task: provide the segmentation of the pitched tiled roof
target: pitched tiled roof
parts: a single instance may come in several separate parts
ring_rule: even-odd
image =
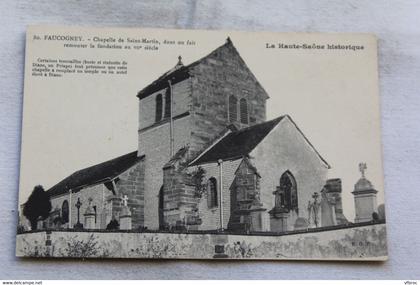
[[[194,161],[191,165],[196,165],[211,162],[215,162],[219,159],[225,160],[238,158],[248,154],[267,136],[267,134],[286,116],[282,116],[275,119],[236,131],[229,133],[207,151],[206,151]]]
[[[140,99],[144,98],[153,93],[163,89],[167,87],[168,85],[168,81],[171,80],[171,84],[175,84],[186,79],[191,76],[189,74],[189,68],[192,66],[190,65],[186,66],[183,66],[176,69],[172,69],[162,75],[157,79],[147,86],[140,91],[139,91],[137,95]]]
[[[220,159],[225,160],[233,160],[247,155],[264,139],[275,126],[286,117],[287,117],[308,144],[326,167],[330,169],[330,166],[326,160],[322,157],[292,119],[289,115],[284,115],[270,121],[264,122],[253,126],[229,133],[219,141],[199,155],[190,165],[197,165],[205,163],[216,162]]]
[[[239,54],[239,53],[234,46],[230,38],[228,37],[225,43],[211,52],[207,55],[185,66],[180,62],[173,68],[167,71],[154,81],[138,92],[137,96],[140,100],[158,91],[168,87],[168,81],[170,80],[172,85],[182,81],[190,77],[190,69],[195,66],[199,64],[208,58],[218,53],[219,50],[223,48],[228,47],[235,51],[239,56],[245,66],[246,64]],[[255,77],[255,79],[259,85],[263,90],[263,88]],[[268,95],[264,92],[266,97],[268,98]],[[250,72],[252,76],[254,76],[251,71]]]
[[[54,196],[66,193],[71,189],[74,191],[77,191],[84,187],[88,186],[102,182],[108,181],[125,171],[134,165],[145,156],[137,157],[137,150],[124,155],[84,169],[75,172],[49,189],[47,192],[50,196]]]
[[[221,48],[227,45],[233,45],[229,38],[225,44],[219,47],[204,57],[188,65],[184,66],[179,63],[173,68],[163,74],[158,78],[150,84],[138,92],[137,96],[140,99],[144,98],[151,94],[160,90],[168,86],[168,80],[171,80],[171,84],[175,84],[189,77],[190,76],[189,72],[190,68],[198,64],[202,61],[216,52]]]

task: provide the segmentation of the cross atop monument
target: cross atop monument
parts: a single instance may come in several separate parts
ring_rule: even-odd
[[[177,66],[183,66],[182,58],[180,54],[178,57],[178,61]]]
[[[359,170],[361,173],[362,174],[362,178],[365,178],[365,172],[367,168],[367,164],[365,163],[359,163]]]
[[[125,206],[127,206],[128,199],[127,195],[124,195],[122,199],[124,207]]]

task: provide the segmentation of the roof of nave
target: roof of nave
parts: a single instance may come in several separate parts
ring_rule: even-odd
[[[169,80],[171,80],[171,83],[174,84],[183,80],[190,76],[189,72],[190,68],[198,64],[205,59],[215,53],[219,49],[229,44],[232,45],[232,44],[229,38],[224,44],[213,51],[211,53],[200,59],[191,63],[191,64],[184,66],[181,61],[181,57],[179,57],[179,60],[175,67],[172,68],[163,74],[158,78],[150,84],[138,92],[137,96],[141,99],[146,97],[151,94],[164,88],[167,86]]]
[[[217,162],[219,159],[224,160],[232,160],[244,157],[250,153],[284,118],[288,118],[296,128],[297,130],[327,168],[331,167],[322,156],[318,152],[292,119],[287,114],[268,121],[232,132],[228,132],[223,138],[209,148],[205,150],[195,159],[194,159],[190,165],[196,165],[213,162]]]
[[[196,165],[211,162],[216,162],[220,159],[225,160],[239,158],[251,152],[268,134],[285,116],[282,116],[275,119],[255,125],[232,132],[230,132],[217,143],[207,150],[202,153],[191,165]]]
[[[145,156],[137,157],[137,150],[129,153],[107,161],[77,171],[70,175],[49,189],[47,192],[50,196],[54,196],[66,193],[71,189],[76,191],[88,186],[111,180],[134,165]]]

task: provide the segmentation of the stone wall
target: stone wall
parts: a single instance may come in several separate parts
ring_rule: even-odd
[[[296,180],[298,197],[298,211],[292,211],[288,220],[288,230],[293,230],[293,226],[297,217],[308,218],[307,207],[308,201],[312,199],[312,193],[321,191],[326,181],[328,168],[320,159],[314,150],[307,142],[288,117],[285,117],[250,154],[252,164],[254,165],[261,176],[260,184],[261,194],[261,198],[264,208],[270,210],[274,207],[275,199],[273,192],[279,184],[280,177],[285,171],[290,171]],[[266,218],[268,219],[268,213]]]
[[[240,160],[228,161],[223,162],[223,224],[225,229],[227,228],[231,215],[231,189],[232,183],[235,177],[235,173],[242,159],[238,159]],[[206,190],[201,198],[198,206],[198,210],[199,216],[202,220],[202,223],[199,228],[201,230],[215,230],[220,228],[220,214],[219,201],[218,203],[219,207],[209,208],[207,202],[207,197],[208,193]],[[208,164],[201,165],[205,172],[204,180],[205,184],[211,177],[215,177],[219,186],[220,181],[219,172],[219,167],[217,163],[210,163]]]
[[[233,259],[298,259],[317,260],[321,259],[332,260],[387,260],[387,249],[385,224],[371,224],[369,225],[332,229],[324,231],[312,231],[278,236],[210,234],[199,233],[193,234],[158,233],[114,232],[80,232],[58,231],[47,232],[43,231],[18,234],[16,242],[16,257],[67,257],[90,258],[157,258],[200,259],[222,257]],[[215,246],[223,246],[225,256],[215,253]]]
[[[116,193],[121,199],[126,194],[128,198],[127,205],[131,211],[132,217],[132,225],[133,229],[144,226],[144,191],[145,187],[144,184],[145,168],[144,157],[139,163],[129,169],[125,172],[119,176],[119,180],[116,184]],[[119,214],[121,211],[121,203],[119,203],[113,207],[113,211]]]
[[[163,101],[162,110],[162,114],[164,114],[165,106],[165,101],[166,87],[140,100],[139,101],[139,130],[149,127],[155,124],[156,96],[161,93]],[[173,85],[172,88],[172,105],[173,109],[172,112],[174,117],[175,117],[191,110],[191,79],[189,78],[185,80]]]
[[[186,167],[188,156],[188,147],[182,149],[175,155],[176,157],[169,165],[165,166],[163,177],[164,184],[163,193],[163,204],[164,226],[172,227],[179,226],[193,227],[197,228],[197,221],[193,220],[198,217],[196,214],[198,197],[196,193],[196,188],[193,182],[192,174],[188,172]]]
[[[80,208],[80,223],[84,223],[84,214],[89,204],[89,199],[92,199],[92,206],[96,207],[96,229],[100,229],[110,221],[110,216],[106,218],[107,220],[103,222],[100,220],[105,217],[100,216],[106,208],[110,198],[114,197],[119,199],[118,203],[115,203],[111,213],[118,218],[121,203],[120,199],[125,195],[129,196],[128,205],[131,209],[133,216],[133,227],[138,227],[143,225],[144,218],[143,209],[144,205],[143,192],[144,187],[143,183],[144,179],[144,163],[141,161],[119,175],[116,184],[116,195],[114,196],[111,190],[108,189],[103,183],[94,185],[84,188],[77,192],[71,194],[71,200],[69,193],[57,196],[51,198],[52,210],[59,209],[61,213],[61,208],[64,201],[68,201],[69,205],[71,217],[68,217],[72,227],[77,221],[77,209],[75,205],[79,199],[82,204]],[[61,226],[65,228],[70,226],[68,223]]]
[[[225,129],[227,125],[231,124],[228,113],[228,99],[230,95],[235,95],[238,101],[242,98],[246,98],[248,102],[249,126],[266,121],[266,113],[265,102],[268,96],[240,56],[230,41],[213,52],[190,70],[192,85],[192,109],[193,117],[191,149],[193,153],[197,153],[205,146],[212,142],[215,137]],[[248,125],[243,125],[236,121],[235,125],[240,128]],[[238,119],[239,117],[239,106],[238,108]]]
[[[63,202],[66,201],[69,203],[70,213],[69,222],[73,227],[77,222],[77,209],[75,205],[79,199],[82,204],[80,208],[80,221],[83,225],[84,221],[84,214],[89,204],[89,199],[92,199],[92,206],[96,206],[97,212],[97,223],[96,223],[98,230],[100,223],[100,214],[103,211],[106,204],[106,199],[108,195],[113,193],[105,187],[104,184],[98,184],[88,187],[84,188],[77,192],[71,194],[71,200],[69,193],[57,196],[51,198],[52,210],[54,210],[57,208],[61,209]],[[61,225],[66,228],[70,226],[69,224]]]
[[[163,184],[163,166],[171,160],[170,149],[170,143],[169,138],[170,128],[169,122],[150,129],[139,135],[139,140],[141,147],[145,152],[145,156],[144,160],[145,164],[145,189],[144,200],[146,201],[144,215],[145,226],[151,229],[159,229],[159,210],[158,205],[159,199],[159,192]],[[174,120],[174,149],[175,153],[180,149],[188,145],[190,132],[190,116],[185,117]]]

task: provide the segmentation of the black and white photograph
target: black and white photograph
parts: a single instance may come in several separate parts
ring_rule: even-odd
[[[386,260],[388,256],[382,159],[377,61],[377,38],[369,34],[318,34],[152,29],[84,28],[44,26],[30,26],[27,33],[19,204],[19,221],[16,240],[16,255],[22,257],[221,259]]]

